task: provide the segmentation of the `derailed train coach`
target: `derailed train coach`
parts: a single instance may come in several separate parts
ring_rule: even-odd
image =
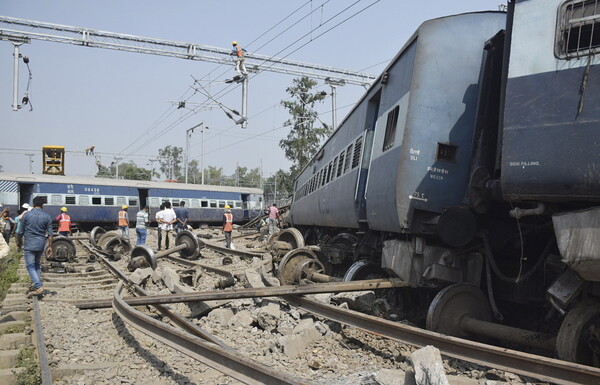
[[[319,245],[311,249],[328,271],[350,280],[375,275],[398,277],[411,283],[412,301],[426,302],[426,327],[462,336],[468,334],[446,326],[444,309],[478,313],[483,319],[557,335],[555,350],[559,358],[591,365],[600,363],[600,336],[592,330],[600,326],[600,84],[600,5],[598,0],[510,0],[507,12],[478,12],[438,18],[423,23],[295,180],[295,195],[290,211],[290,225],[298,229],[305,244]]]
[[[130,223],[134,223],[137,211],[148,205],[151,223],[163,202],[171,202],[173,208],[177,208],[183,200],[189,212],[189,225],[196,226],[203,224],[221,224],[225,205],[230,205],[236,223],[242,223],[261,215],[264,206],[262,190],[255,188],[203,185],[147,181],[23,174],[0,173],[0,203],[10,208],[13,215],[23,203],[32,204],[33,198],[40,196],[45,200],[44,210],[54,218],[59,214],[61,206],[67,208],[73,222],[83,230],[88,230],[95,226],[116,226],[119,211],[123,205],[129,206]]]

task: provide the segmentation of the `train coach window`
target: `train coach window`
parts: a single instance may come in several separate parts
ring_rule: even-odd
[[[159,207],[159,199],[157,198],[150,198],[150,206],[153,207]]]
[[[595,53],[600,52],[600,5],[598,0],[571,0],[563,3],[559,10],[559,21],[556,36],[556,53],[559,58],[566,58],[583,57]]]
[[[195,208],[199,208],[200,206],[200,201],[197,199],[191,199],[190,202],[190,207]]]
[[[105,197],[104,200],[104,204],[107,206],[113,206],[114,204],[114,197]]]
[[[242,202],[240,201],[236,201],[235,204],[235,208],[239,209],[242,208]]]
[[[344,173],[348,171],[350,167],[350,165],[352,161],[352,154],[353,144],[351,144],[347,147],[346,152],[346,157],[344,169]]]
[[[337,172],[337,177],[341,176],[342,172],[343,172],[344,160],[345,153],[343,150],[339,156],[339,160]]]
[[[396,106],[393,110],[388,113],[387,120],[386,128],[383,145],[382,151],[385,151],[393,147],[394,142],[396,133],[396,129],[398,118],[399,110],[399,106]]]
[[[217,202],[212,200],[210,202],[210,208],[217,208]]]
[[[352,164],[352,168],[354,168],[358,166],[360,162],[361,151],[362,147],[362,136],[358,138],[357,139],[355,143]]]
[[[101,205],[102,203],[102,198],[100,197],[92,197],[92,204],[95,205]]]
[[[63,195],[54,195],[54,194],[50,196],[51,198],[51,204],[54,205],[60,205],[63,203],[62,196]]]
[[[46,204],[48,203],[48,199],[47,196],[43,195],[37,195],[42,198],[43,203]]]
[[[218,201],[218,207],[220,208],[224,208],[226,203],[224,202],[226,201]]]
[[[122,206],[127,204],[127,201],[125,197],[117,197],[116,199],[116,203],[118,206]]]
[[[207,200],[202,200],[200,201],[201,205],[202,208],[206,208],[209,207],[209,204]]]
[[[74,196],[66,196],[65,199],[65,204],[76,204],[76,197]]]
[[[129,198],[128,201],[128,205],[131,206],[137,206],[138,204],[138,203],[137,199],[133,198]]]
[[[225,203],[231,207],[234,207],[234,202],[232,201],[228,201]]]
[[[89,205],[89,196],[85,195],[80,195],[79,198],[79,205]]]

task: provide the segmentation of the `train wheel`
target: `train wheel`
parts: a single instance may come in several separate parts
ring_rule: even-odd
[[[119,236],[119,232],[117,231],[110,231],[102,234],[96,242],[96,246],[100,248],[101,249],[103,249],[105,244],[111,240],[111,239]]]
[[[435,297],[429,307],[426,322],[426,328],[429,330],[452,336],[464,338],[472,337],[462,330],[460,326],[461,320],[465,316],[469,316],[477,320],[488,321],[492,321],[492,312],[485,294],[476,286],[465,284],[456,284],[442,289]]]
[[[73,243],[69,238],[61,236],[53,237],[52,250],[53,255],[50,260],[61,262],[71,262],[75,260],[76,249]]]
[[[352,281],[368,279],[374,279],[385,278],[389,277],[382,268],[366,260],[359,260],[351,265],[349,269],[346,272],[343,279],[345,281]]]
[[[306,248],[291,250],[282,259],[278,269],[278,278],[282,285],[289,285],[296,284],[307,277],[310,272],[324,273],[325,268],[314,253],[310,250]]]
[[[291,227],[293,228],[288,228],[281,231],[272,235],[269,239],[267,245],[268,250],[274,243],[278,241],[283,242],[287,242],[291,246],[291,250],[304,247],[305,246],[304,239],[301,233],[298,229]]]
[[[600,304],[596,302],[586,302],[579,305],[574,308],[567,314],[562,323],[557,336],[556,349],[559,358],[563,360],[596,367],[600,366]]]
[[[105,229],[99,226],[93,228],[89,235],[89,241],[92,246],[96,246],[97,243],[101,236],[106,233]]]

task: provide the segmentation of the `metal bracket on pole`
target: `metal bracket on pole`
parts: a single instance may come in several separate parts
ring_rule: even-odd
[[[247,128],[248,123],[247,122],[247,112],[248,90],[248,75],[245,75],[245,77],[242,83],[242,116],[240,120],[242,129],[243,128]]]
[[[343,86],[347,83],[342,79],[336,79],[326,78],[325,83],[330,85],[332,92],[331,91],[332,101],[332,130],[336,130],[337,126],[337,119],[336,92],[336,86]]]

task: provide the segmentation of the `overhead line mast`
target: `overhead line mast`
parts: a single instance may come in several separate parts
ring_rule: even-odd
[[[19,41],[25,39],[33,39],[92,47],[172,57],[231,65],[232,61],[229,49],[208,46],[204,45],[151,38],[133,35],[102,31],[92,29],[0,16],[0,40]],[[297,76],[307,76],[311,78],[326,80],[334,80],[353,85],[369,85],[376,77],[372,74],[325,66],[263,55],[249,53],[245,55],[247,69],[251,72],[267,71]],[[18,26],[28,28],[28,31],[8,28],[4,26]]]

